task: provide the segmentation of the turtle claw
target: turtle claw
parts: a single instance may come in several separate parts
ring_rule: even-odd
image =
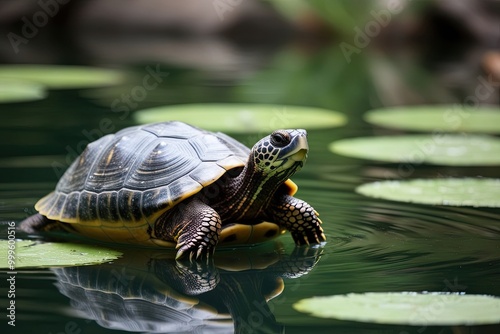
[[[185,220],[180,220],[179,223],[180,232],[178,232],[177,242],[177,247],[176,261],[185,258],[191,262],[203,260],[205,258],[210,259],[218,242],[219,235],[222,225],[221,219],[215,210],[198,200],[194,200],[188,204],[185,215]]]
[[[297,245],[305,245],[318,244],[327,240],[321,227],[322,222],[319,218],[318,212],[311,206],[307,203],[299,199],[293,197],[289,195],[282,196],[275,206],[271,208],[274,222],[290,231],[294,240]]]
[[[314,211],[314,215],[311,215],[304,219],[302,226],[292,231],[292,236],[294,240],[297,245],[304,245],[319,244],[327,240],[323,230],[321,226],[322,222],[317,216]]]
[[[203,250],[202,248],[198,248],[198,250],[196,256],[196,260],[200,259],[202,254],[202,250]]]
[[[189,262],[193,262],[200,261],[206,259],[207,264],[212,257],[214,249],[213,247],[210,247],[201,243],[198,246],[194,243],[189,243],[187,244],[178,245],[179,250],[178,250],[175,258],[176,260],[189,259]]]

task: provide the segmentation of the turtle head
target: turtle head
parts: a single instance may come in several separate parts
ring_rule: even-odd
[[[277,130],[262,139],[253,146],[251,156],[256,169],[266,175],[271,175],[275,174],[283,176],[283,182],[296,171],[302,167],[307,157],[308,148],[307,133],[304,129],[289,129],[287,130]]]

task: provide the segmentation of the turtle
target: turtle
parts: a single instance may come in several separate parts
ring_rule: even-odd
[[[38,201],[35,206],[37,213],[22,222],[22,230],[30,232],[60,228],[99,240],[119,243],[176,247],[176,259],[187,258],[194,260],[211,257],[218,243],[256,243],[270,239],[289,231],[297,245],[323,243],[326,239],[318,214],[310,204],[293,196],[298,188],[289,178],[304,165],[308,151],[307,131],[300,129],[283,129],[274,131],[257,142],[251,149],[224,133],[208,131],[179,121],[169,121],[129,127],[91,142],[63,174],[53,191]]]

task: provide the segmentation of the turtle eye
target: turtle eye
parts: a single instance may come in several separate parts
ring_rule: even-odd
[[[279,130],[274,132],[273,132],[270,137],[272,145],[278,147],[283,147],[290,143],[290,136],[287,131]]]

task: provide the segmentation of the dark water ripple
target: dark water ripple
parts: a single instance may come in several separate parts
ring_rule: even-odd
[[[308,274],[296,279],[285,279],[285,289],[281,295],[269,302],[277,321],[292,326],[303,326],[328,327],[334,325],[342,329],[343,323],[330,320],[320,320],[295,312],[292,307],[294,302],[311,296],[373,291],[462,291],[468,293],[482,293],[500,295],[500,243],[498,239],[500,232],[500,210],[458,207],[432,206],[392,202],[368,198],[354,193],[354,188],[363,182],[363,168],[354,166],[343,166],[331,167],[318,165],[318,174],[304,170],[294,179],[300,186],[297,196],[310,202],[320,214],[328,241],[322,250],[323,254],[315,268]],[[19,277],[21,298],[26,321],[45,321],[53,324],[62,322],[76,321],[81,328],[100,328],[95,323],[80,319],[83,315],[68,305],[67,299],[58,293],[53,284],[57,280],[50,270],[22,270]],[[52,182],[5,182],[0,184],[0,232],[5,232],[7,221],[19,221],[33,212],[33,204],[55,186]],[[285,246],[283,252],[293,252],[293,243],[289,235],[285,235],[278,240]],[[357,324],[343,329],[350,332],[357,332]],[[49,296],[57,296],[48,303]],[[2,295],[0,302],[7,302]]]

